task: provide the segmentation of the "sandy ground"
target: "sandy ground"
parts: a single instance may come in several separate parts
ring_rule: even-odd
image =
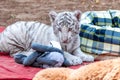
[[[114,9],[118,9],[119,11],[120,7],[120,0],[0,0],[0,26],[7,26],[17,21],[25,20],[26,21],[38,21],[42,22],[46,24],[50,24],[48,13],[52,10],[56,10],[54,11],[58,12],[67,10],[72,11],[77,10],[81,10],[82,12],[94,10],[103,10]]]

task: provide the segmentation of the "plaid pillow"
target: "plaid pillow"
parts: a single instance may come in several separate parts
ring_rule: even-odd
[[[99,26],[112,26],[112,21],[111,16],[109,12],[110,11],[93,11],[92,14],[94,18],[93,19],[93,24]]]
[[[106,26],[107,27],[102,27],[89,24],[81,24],[80,36],[82,37],[80,37],[81,41],[81,49],[86,52],[91,53],[97,54],[108,53],[112,52],[117,53],[119,53],[120,51],[120,29],[118,28],[114,28]]]
[[[112,18],[113,26],[114,27],[119,27],[120,29],[120,11],[118,10],[109,10],[110,13]]]
[[[86,13],[83,14],[84,16],[86,15],[86,17],[85,17],[86,21],[84,19],[82,19],[81,19],[82,24],[81,22],[80,36],[81,42],[81,46],[80,44],[81,50],[82,50],[89,53],[99,54],[108,53],[120,53],[120,28],[116,27],[112,27],[112,20],[110,16],[111,14],[106,14],[110,11],[105,12],[107,11],[94,11],[92,12],[93,11],[89,12],[90,15],[87,14],[87,16]],[[112,12],[112,15],[117,13],[115,11],[113,14]],[[92,14],[92,17],[90,18],[88,18],[91,16]],[[95,18],[95,16],[96,16],[98,17]],[[88,19],[89,21],[88,20],[88,24],[87,21]],[[90,19],[91,19],[90,21],[89,19]],[[83,20],[85,21],[82,21],[82,20]],[[94,20],[93,18],[94,17]],[[90,22],[91,21],[93,22]]]

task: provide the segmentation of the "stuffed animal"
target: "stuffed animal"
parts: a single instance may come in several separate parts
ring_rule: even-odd
[[[34,76],[33,80],[120,80],[120,58],[115,58],[117,59],[113,59],[101,61],[96,62],[83,66],[78,69],[72,70],[74,69],[66,68],[51,68],[45,69],[39,72]]]
[[[30,66],[43,68],[56,67],[61,67],[62,65],[66,65],[66,66],[70,64],[65,60],[64,61],[63,51],[62,51],[60,46],[57,42],[53,41],[51,41],[52,46],[48,46],[42,45],[36,43],[32,43],[31,47],[35,50],[36,50],[35,52],[28,56],[28,57],[22,54],[16,54],[14,57],[15,62],[20,63],[18,64],[22,64],[26,66]]]

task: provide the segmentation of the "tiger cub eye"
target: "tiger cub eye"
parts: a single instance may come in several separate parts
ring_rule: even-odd
[[[59,31],[61,31],[61,28],[58,28]]]
[[[72,31],[72,28],[69,28],[68,31]]]

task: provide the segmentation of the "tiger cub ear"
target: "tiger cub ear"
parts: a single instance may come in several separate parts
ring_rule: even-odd
[[[57,15],[58,14],[54,11],[50,11],[49,14],[50,20],[52,23],[55,19]]]
[[[80,10],[76,10],[75,9],[74,14],[78,21],[80,21],[80,19],[82,12]]]

